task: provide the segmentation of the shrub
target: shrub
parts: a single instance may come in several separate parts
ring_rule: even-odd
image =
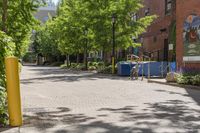
[[[182,74],[178,75],[177,79],[177,83],[181,84],[194,85],[200,85],[200,74],[194,75],[194,73],[190,74],[188,73],[184,73],[186,74]]]
[[[1,50],[0,55],[0,126],[2,126],[6,124],[7,124],[8,118],[7,112],[6,95],[5,87],[6,83],[5,78],[5,68],[4,59],[6,56],[10,56],[14,54],[12,53],[14,50],[15,46],[13,42],[12,43],[12,38],[11,38],[4,33],[5,32],[0,31],[0,52]]]
[[[200,74],[198,75],[196,75],[192,77],[192,83],[193,85],[197,85],[200,86]]]
[[[62,62],[55,62],[50,65],[51,66],[60,66],[64,63]]]
[[[88,70],[92,71],[98,69],[94,66],[90,66],[89,65]]]
[[[68,64],[66,64],[60,65],[60,68],[62,69],[66,69],[70,68],[66,65]]]
[[[83,63],[81,63],[79,64],[75,67],[77,70],[84,70],[85,69],[85,65]]]
[[[36,54],[35,53],[27,52],[23,57],[23,61],[25,62],[34,63],[36,62]]]
[[[6,91],[5,87],[4,87],[0,85],[0,127],[1,127],[7,124],[8,122],[8,117],[7,108],[6,105],[7,107],[6,99],[7,95],[6,97]]]
[[[98,70],[99,73],[110,74],[112,74],[112,65],[108,65],[110,66],[105,66],[100,70]],[[115,65],[115,74],[117,71],[117,67]]]
[[[191,76],[186,75],[182,74],[178,76],[177,81],[179,84],[191,84]]]
[[[71,63],[70,68],[76,68],[78,64],[76,63]]]
[[[88,62],[88,66],[93,66],[93,62]]]
[[[105,66],[105,63],[103,62],[99,62],[98,65],[99,67],[104,66]]]

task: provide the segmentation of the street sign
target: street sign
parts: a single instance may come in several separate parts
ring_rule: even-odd
[[[169,44],[169,50],[173,50],[174,48],[173,49],[173,44]]]

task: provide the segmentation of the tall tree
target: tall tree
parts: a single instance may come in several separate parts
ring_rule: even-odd
[[[125,49],[130,46],[134,46],[139,45],[133,42],[132,37],[137,37],[146,30],[147,26],[154,20],[155,16],[148,16],[141,18],[136,21],[133,21],[133,14],[137,13],[139,9],[143,7],[142,4],[142,0],[81,0],[61,0],[58,10],[58,16],[52,22],[51,20],[52,25],[48,27],[57,34],[51,34],[52,36],[48,38],[55,38],[59,49],[63,54],[85,53],[85,58],[87,57],[86,55],[87,51],[91,51],[95,50],[98,51],[102,50],[105,52],[111,51],[112,47],[112,14],[116,14],[117,18],[116,25],[116,40],[118,49]],[[86,28],[88,32],[86,33]]]
[[[6,26],[7,18],[7,11],[8,1],[7,0],[3,0],[2,7],[2,31],[6,32],[7,30]]]

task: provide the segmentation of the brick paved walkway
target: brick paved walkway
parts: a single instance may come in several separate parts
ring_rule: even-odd
[[[19,129],[2,129],[6,133],[18,132],[25,133],[185,133],[192,132],[196,133],[200,132],[200,91],[196,90],[168,86],[151,83],[151,85],[144,81],[130,81],[125,76],[124,78],[98,75],[93,73],[73,72],[50,67],[36,67],[30,66],[28,67],[24,67],[21,76],[21,85],[24,119],[24,126]]]

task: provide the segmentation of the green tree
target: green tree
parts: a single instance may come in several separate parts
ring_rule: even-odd
[[[66,55],[84,53],[85,57],[84,61],[86,62],[86,54],[90,51],[96,50],[97,51],[101,50],[104,52],[110,52],[112,48],[112,16],[114,13],[117,17],[116,28],[116,43],[118,49],[125,49],[131,46],[138,46],[139,44],[133,42],[132,38],[133,36],[137,38],[141,33],[145,32],[145,30],[151,23],[154,20],[155,16],[148,16],[140,18],[136,21],[133,20],[133,15],[139,11],[139,9],[143,7],[141,0],[80,0],[62,0],[59,4],[57,12],[58,14],[56,18],[47,24],[52,23],[46,27],[50,29],[56,34],[52,34],[47,38],[54,38],[58,47],[62,54]]]
[[[33,12],[35,12],[40,4],[41,3],[40,0],[12,0],[6,1],[8,0],[3,0],[3,3],[0,3],[0,7],[1,6],[3,10],[1,11],[2,13],[2,21],[0,22],[2,27],[2,30],[6,32],[13,40],[14,41],[16,46],[14,52],[15,50],[15,56],[20,57],[25,53],[30,42],[31,33],[33,28],[37,22],[33,15]]]
[[[2,10],[0,10],[0,19],[1,17],[0,24],[1,28],[0,35],[0,52],[1,50],[0,57],[0,126],[6,122],[6,105],[5,78],[4,58],[10,55],[14,55],[18,57],[21,57],[27,48],[30,43],[30,39],[32,27],[36,24],[36,21],[33,16],[33,12],[35,11],[38,6],[40,2],[40,0],[4,0],[0,1],[0,6]]]
[[[116,31],[117,47],[124,49],[130,46],[137,46],[132,40],[132,36],[137,37],[144,32],[148,25],[150,25],[153,20],[156,16],[148,16],[141,18],[137,21],[133,21],[132,18],[134,13],[138,12],[139,9],[143,7],[140,0],[100,0],[102,1],[96,0],[63,0],[63,3],[61,4],[58,18],[62,21],[62,25],[66,30],[60,32],[65,32],[77,26],[76,32],[79,35],[75,36],[72,34],[67,34],[66,38],[70,38],[79,42],[78,44],[82,44],[80,48],[84,47],[83,40],[84,40],[84,36],[83,32],[85,27],[90,31],[92,38],[91,42],[93,45],[92,49],[101,49],[104,51],[110,51],[111,47],[112,34],[111,33],[112,29],[111,20],[112,14],[116,14],[117,16]]]

